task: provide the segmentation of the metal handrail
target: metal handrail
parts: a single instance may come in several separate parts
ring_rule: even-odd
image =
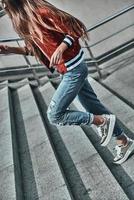
[[[134,9],[134,4],[131,4],[133,5],[127,7],[127,8],[121,10],[113,15],[110,16],[104,19],[92,26],[86,31],[88,32],[94,30],[99,27],[107,23],[108,22],[109,22],[116,18],[133,9]],[[95,58],[90,48],[100,43],[109,38],[114,36],[116,34],[113,34],[109,36],[108,37],[96,42],[96,43],[89,46],[87,42],[85,40],[85,45],[87,46],[83,48],[87,48],[88,51],[91,57],[93,62],[95,63],[96,69],[98,73],[100,78],[101,78],[102,75],[101,74],[97,58]],[[18,46],[19,45],[19,41],[21,41],[24,39],[17,37],[19,38],[12,38],[4,39],[0,39],[0,42],[17,42]],[[27,64],[33,71],[34,76],[35,76],[38,83],[39,83],[39,80],[29,61],[27,57],[25,55],[25,59],[27,63]],[[125,30],[125,28],[124,28],[119,31],[118,32],[118,33]],[[127,26],[126,29],[133,25],[134,25],[134,24]]]
[[[132,5],[125,8],[110,16],[106,18],[105,18],[102,20],[91,26],[87,31],[88,32],[93,30],[97,28],[102,25],[103,25],[108,22],[111,21],[119,16],[120,16],[133,9],[134,9],[134,4],[132,4]],[[12,38],[4,39],[0,39],[0,42],[11,42],[24,40],[22,39],[18,37],[19,38]]]
[[[133,40],[128,40],[130,41],[126,42],[123,44],[119,46],[114,48],[114,49],[108,51],[108,52],[101,55],[96,58],[97,62],[100,64],[104,62],[104,59],[105,61],[108,60],[113,57],[113,55],[117,54],[115,55],[118,56],[120,51],[124,52],[126,48],[127,49],[130,49],[134,47],[134,39],[131,39]]]
[[[126,48],[130,49],[134,47],[134,39],[132,39],[124,43],[119,46],[114,48],[115,49],[110,50],[107,52],[100,55],[96,57],[95,58],[98,63],[101,64],[105,61],[111,59],[109,58],[113,58],[111,57],[116,54],[116,56],[118,56],[120,51],[124,52]],[[93,60],[89,59],[85,59],[86,62],[94,64],[95,62]]]
[[[97,28],[109,22],[118,17],[131,10],[134,9],[134,4],[132,4],[132,5],[122,10],[111,16],[110,16],[94,25],[87,30],[87,32],[89,32],[96,29]],[[99,79],[103,78],[102,77],[102,74],[100,69],[99,67],[99,63],[97,59],[95,58],[91,49],[91,45],[90,47],[85,39],[84,44],[85,42],[85,49],[86,47],[88,51],[93,62],[94,62],[96,68],[96,72],[97,71],[99,75]],[[109,38],[114,36],[115,34],[113,35],[112,33],[112,35],[107,37],[107,38],[101,40],[92,45],[93,46],[97,45],[98,44]],[[120,32],[125,30],[123,29],[121,30],[120,31]]]
[[[42,70],[46,71],[44,67],[45,66],[42,66],[38,67],[33,67],[25,68],[27,67],[21,68],[7,69],[4,70],[4,69],[0,72],[1,74],[9,71],[12,72],[23,71],[27,70],[28,71],[32,71],[34,69],[35,70],[36,69],[40,70],[38,69],[44,69]]]
[[[22,41],[24,39],[20,38],[10,38],[6,39],[0,39],[0,41],[1,43],[12,42]]]
[[[101,26],[102,25],[103,25],[108,22],[111,21],[116,18],[131,10],[134,9],[134,4],[131,4],[133,5],[126,7],[128,8],[125,8],[110,16],[100,21],[94,25],[90,27],[87,31],[88,32],[93,30]]]
[[[122,32],[128,29],[133,26],[134,26],[134,23],[125,27],[110,35],[109,35],[106,37],[100,40],[99,40],[96,42],[88,46],[90,47],[90,48],[95,46],[103,42],[108,39],[109,39]],[[87,48],[87,45],[86,47],[84,46],[81,48]]]
[[[33,72],[34,77],[36,80],[39,86],[40,85],[41,85],[39,78],[37,75],[36,71],[34,70],[36,69],[32,69],[32,74]],[[28,68],[32,68],[32,64],[31,63],[27,57],[28,56],[24,55],[23,56],[27,64]],[[19,41],[17,41],[18,46],[20,47]]]

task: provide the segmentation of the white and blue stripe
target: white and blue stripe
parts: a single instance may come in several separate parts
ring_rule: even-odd
[[[71,47],[73,44],[74,40],[70,35],[66,35],[63,41],[63,42],[67,44],[68,47]]]
[[[84,58],[84,52],[81,48],[79,52],[73,59],[72,59],[66,62],[65,65],[67,69],[67,71],[69,71],[76,67],[81,63]]]

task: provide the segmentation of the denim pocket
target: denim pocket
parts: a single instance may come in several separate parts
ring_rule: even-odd
[[[87,65],[83,62],[80,63],[80,64],[71,70],[69,71],[64,75],[64,79],[68,78],[66,79],[70,80],[69,79],[73,80],[81,77],[84,78],[86,78],[88,74],[88,70]]]

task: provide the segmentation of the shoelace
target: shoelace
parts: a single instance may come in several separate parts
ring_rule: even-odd
[[[102,127],[98,127],[98,132],[101,138],[102,137],[106,136],[104,129],[104,127],[100,126]]]
[[[122,151],[121,146],[116,145],[114,149],[116,152],[116,156],[117,158],[122,157]]]
[[[98,131],[99,135],[103,138],[104,137],[106,137],[106,130],[105,132],[106,128],[106,120],[107,120],[105,116],[104,115],[105,120],[104,124],[99,126],[98,127]]]
[[[102,137],[105,137],[106,135],[106,130],[105,132],[106,128],[106,124],[103,125],[105,126],[101,126],[99,127],[101,131],[102,135]]]

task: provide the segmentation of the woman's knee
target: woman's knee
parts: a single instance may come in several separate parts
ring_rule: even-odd
[[[48,106],[47,113],[47,117],[49,121],[51,124],[55,124],[57,120],[56,114],[55,103],[54,101],[51,101],[50,105]]]
[[[58,121],[56,116],[50,112],[48,110],[47,113],[47,117],[50,123],[55,125],[56,123],[57,125],[57,121]]]
[[[62,117],[60,117],[54,114],[48,113],[47,112],[47,116],[49,121],[52,125],[57,125],[64,126],[65,125],[63,121]]]
[[[62,116],[60,115],[58,115],[58,113],[54,111],[49,108],[48,107],[47,113],[47,117],[50,123],[54,125],[58,125],[62,124]]]

